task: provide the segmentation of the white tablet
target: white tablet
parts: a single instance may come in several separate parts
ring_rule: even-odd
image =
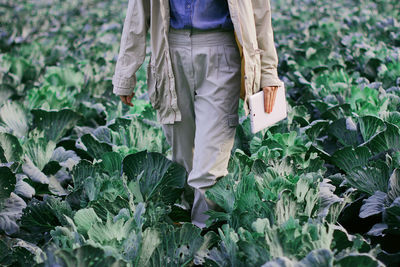
[[[276,100],[271,113],[266,113],[264,110],[264,94],[263,90],[254,94],[249,97],[249,113],[250,117],[251,131],[253,134],[267,127],[272,125],[281,120],[285,119],[287,116],[287,104],[286,100],[285,87],[283,82],[281,87],[280,85],[277,90]]]

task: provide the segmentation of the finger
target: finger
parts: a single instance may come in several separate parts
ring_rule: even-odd
[[[269,113],[271,113],[273,104],[273,93],[274,87],[271,87],[271,91],[269,103]]]
[[[266,108],[266,112],[269,113],[270,98],[271,94],[270,96],[270,87],[267,87],[266,91],[267,89],[267,99]]]
[[[263,88],[264,96],[264,111],[266,112],[268,111],[267,107],[268,97],[268,92],[267,88]]]
[[[127,101],[128,105],[133,106],[132,101],[133,96],[134,98],[134,91],[131,95],[127,96]]]
[[[273,94],[273,88],[271,88],[270,91],[269,98],[268,109],[268,113],[271,113],[272,108],[272,104],[273,96],[272,98]]]
[[[273,92],[273,98],[272,96],[273,99],[271,111],[271,113],[273,109],[276,102],[276,98],[278,89],[278,87],[275,87],[274,91]]]
[[[126,98],[128,96],[121,96],[121,99],[124,104],[128,105]]]
[[[265,97],[266,95],[265,104],[265,112],[269,113],[269,107],[271,94],[270,94],[271,92],[269,87],[266,87],[265,92],[266,90]]]

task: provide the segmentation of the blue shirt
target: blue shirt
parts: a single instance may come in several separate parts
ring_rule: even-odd
[[[225,29],[233,29],[233,25],[230,16],[227,0],[169,0],[170,4],[170,26],[175,29],[188,29],[192,28],[201,30],[216,29],[220,28]]]

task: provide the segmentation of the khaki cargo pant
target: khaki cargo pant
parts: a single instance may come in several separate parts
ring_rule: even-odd
[[[205,222],[209,216],[203,213],[208,210],[218,208],[216,204],[205,197],[205,191],[214,185],[218,179],[228,174],[227,167],[233,145],[237,125],[239,121],[238,110],[240,91],[240,67],[241,61],[239,51],[235,39],[233,31],[210,31],[202,32],[191,30],[177,30],[171,29],[169,33],[169,40],[172,64],[176,82],[176,86],[178,106],[182,115],[182,120],[173,124],[163,124],[162,127],[168,143],[172,146],[172,160],[183,165],[189,173],[187,183],[194,191],[194,199],[191,216],[193,224],[201,228],[205,227]]]

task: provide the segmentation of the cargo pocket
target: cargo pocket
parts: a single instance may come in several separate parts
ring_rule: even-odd
[[[154,109],[158,109],[160,107],[159,90],[158,91],[157,73],[154,65],[151,65],[149,62],[147,69],[147,79],[148,93],[150,101]]]
[[[239,118],[238,114],[232,114],[228,115],[228,126],[231,127],[236,127],[239,123]]]
[[[221,166],[223,169],[223,175],[227,175],[227,170],[226,170],[229,160],[230,155],[234,144],[236,129],[239,123],[239,118],[238,114],[229,114],[227,117],[227,121],[225,125],[225,131],[223,135],[223,140],[220,146],[220,155],[219,155],[221,162]]]
[[[232,135],[234,135],[236,128],[239,123],[239,115],[237,114],[230,114],[227,116],[227,120],[225,130],[226,128],[225,133],[226,133],[228,137],[232,137]]]

